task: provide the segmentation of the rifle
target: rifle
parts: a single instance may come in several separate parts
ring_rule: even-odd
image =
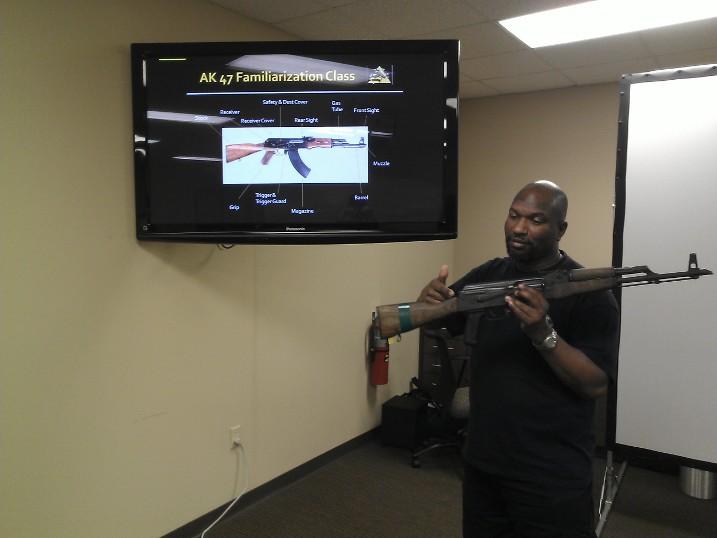
[[[707,275],[713,275],[712,271],[698,267],[696,253],[691,253],[689,259],[688,270],[683,272],[663,273],[654,273],[647,265],[618,268],[588,268],[565,270],[556,270],[534,278],[490,282],[467,285],[453,297],[437,304],[418,302],[377,306],[376,311],[375,323],[382,337],[387,338],[422,326],[457,312],[478,312],[494,307],[505,307],[505,297],[514,294],[518,286],[523,285],[540,290],[547,299],[555,299],[585,293],[615,288],[637,286],[692,279]]]
[[[260,151],[266,151],[261,161],[262,165],[266,165],[277,152],[283,151],[287,154],[295,170],[305,179],[312,170],[302,161],[298,149],[329,148],[339,147],[344,148],[361,148],[366,147],[363,136],[356,144],[348,143],[345,139],[302,137],[300,138],[267,138],[263,144],[245,143],[226,145],[226,162],[229,163]]]

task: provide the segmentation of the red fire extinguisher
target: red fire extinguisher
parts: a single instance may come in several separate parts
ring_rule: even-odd
[[[371,361],[370,370],[370,383],[373,385],[384,385],[388,383],[389,351],[389,343],[387,338],[382,338],[376,322],[376,315],[374,312],[369,337],[369,348]]]

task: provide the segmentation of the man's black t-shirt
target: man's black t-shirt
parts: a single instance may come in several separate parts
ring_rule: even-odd
[[[465,456],[468,463],[482,471],[525,482],[527,486],[565,488],[584,488],[592,482],[592,470],[594,401],[580,396],[559,379],[522,331],[518,320],[505,308],[495,308],[483,313],[476,329],[460,314],[450,320],[452,328],[462,325],[475,334],[465,334],[466,341],[472,344],[470,397],[471,407]],[[560,337],[583,352],[611,378],[614,374],[618,327],[618,308],[611,292],[593,292],[550,301],[549,314]],[[451,287],[458,292],[464,285],[479,282],[528,278],[537,274],[519,272],[511,258],[496,258],[471,271]],[[549,270],[580,268],[579,264],[564,254],[561,261]]]

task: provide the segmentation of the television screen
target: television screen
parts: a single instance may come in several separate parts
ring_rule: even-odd
[[[446,239],[456,237],[458,41],[380,41],[132,44],[132,56],[137,237],[143,239],[233,243],[346,243]]]

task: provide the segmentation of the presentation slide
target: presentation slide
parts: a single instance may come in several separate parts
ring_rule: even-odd
[[[375,222],[438,222],[443,216],[446,131],[443,109],[445,105],[444,73],[446,68],[441,55],[387,54],[354,54],[314,57],[285,54],[176,57],[147,59],[144,68],[147,116],[147,155],[153,223],[215,223],[295,225],[305,222],[345,224]]]

